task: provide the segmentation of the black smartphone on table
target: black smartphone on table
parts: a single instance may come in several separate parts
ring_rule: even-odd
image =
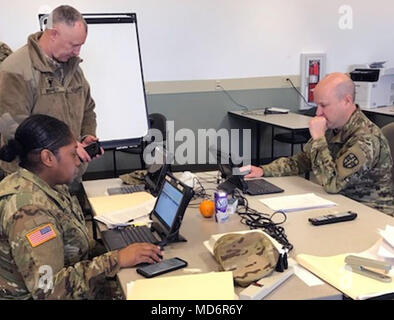
[[[152,264],[137,268],[136,271],[140,274],[147,278],[155,277],[156,276],[185,267],[188,265],[187,262],[179,258],[175,257],[170,259],[163,260],[157,263]]]

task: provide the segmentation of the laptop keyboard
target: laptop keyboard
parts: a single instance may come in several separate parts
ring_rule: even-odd
[[[138,184],[134,185],[129,185],[120,187],[112,188],[108,188],[107,191],[109,195],[121,194],[125,194],[137,192],[145,191],[145,184]]]
[[[150,229],[146,226],[138,226],[136,227],[132,227],[123,229],[119,231],[125,242],[128,244],[140,242],[146,242],[156,244],[159,242],[152,233]]]
[[[257,179],[259,180],[244,180],[247,184],[248,188],[248,193],[253,194],[265,194],[278,193],[283,191],[284,190],[272,184],[267,181],[262,179]]]

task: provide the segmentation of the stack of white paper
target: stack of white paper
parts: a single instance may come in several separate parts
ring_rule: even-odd
[[[379,234],[381,235],[383,240],[380,245],[378,251],[378,255],[386,259],[394,259],[394,227],[387,224],[385,230],[378,230]]]
[[[142,219],[144,221],[149,220],[148,215],[150,214],[154,207],[156,199],[154,198],[135,206],[119,210],[107,212],[100,215],[93,217],[97,220],[106,224],[108,228],[112,228],[134,224],[137,222],[142,223]]]
[[[214,272],[195,274],[180,275],[163,277],[159,277],[151,279],[140,279],[127,283],[127,292],[126,299],[129,300],[232,300],[236,297],[234,291],[234,286],[232,272],[226,272]]]
[[[358,253],[347,253],[334,256],[324,257],[305,254],[298,254],[296,258],[301,265],[309,270],[353,299],[366,299],[390,293],[394,293],[394,281],[388,282],[377,281],[377,280],[352,271],[346,264],[345,259],[349,254],[384,262],[389,264],[394,265],[394,228],[391,226],[386,226],[385,230],[377,230],[383,236],[370,248],[365,251]],[[394,278],[394,268],[392,268],[386,275]]]
[[[262,199],[258,200],[273,210],[277,211],[281,211],[288,212],[305,210],[312,209],[328,207],[336,206],[337,204],[331,201],[325,199],[318,196],[313,193],[306,193],[308,194],[303,194],[287,196],[274,197]]]

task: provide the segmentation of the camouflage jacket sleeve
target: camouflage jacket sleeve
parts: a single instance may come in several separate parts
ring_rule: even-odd
[[[104,276],[115,276],[120,268],[118,264],[117,251],[110,252],[97,257],[92,260],[84,260],[68,266],[64,266],[64,252],[65,248],[63,242],[64,235],[54,219],[49,213],[34,206],[24,206],[9,219],[6,227],[8,231],[9,242],[12,248],[12,254],[15,260],[18,270],[21,274],[27,288],[34,299],[78,299],[91,298],[99,288],[95,288],[95,283],[102,283]],[[45,241],[37,245],[42,239],[33,237],[37,235],[37,231],[46,226],[53,231],[52,236],[46,236]]]
[[[16,123],[21,120],[30,115],[34,102],[34,93],[29,83],[21,75],[13,73],[8,72],[3,70],[4,71],[0,71],[0,117],[7,113],[14,119]],[[6,136],[13,137],[14,132],[9,132]],[[1,128],[3,131],[8,128]]]
[[[97,126],[95,108],[95,103],[91,95],[90,87],[86,79],[84,77],[84,89],[86,92],[86,98],[84,110],[84,113],[82,121],[81,132],[81,136],[82,138],[86,136],[87,135],[91,135],[96,136],[96,128]]]
[[[2,61],[12,53],[12,50],[4,43],[0,42],[0,65]]]
[[[377,137],[371,135],[355,136],[347,142],[338,153],[337,158],[333,158],[328,147],[327,141],[325,137],[320,138],[312,142],[310,152],[312,170],[320,184],[324,187],[325,191],[331,193],[336,193],[340,192],[354,175],[362,176],[364,171],[368,171],[373,167],[377,160],[377,155],[373,150],[379,150],[380,141]]]
[[[264,176],[270,177],[271,176],[281,176],[296,175],[304,173],[309,171],[311,166],[310,165],[310,159],[308,153],[302,152],[287,158],[283,157],[276,160],[267,165],[263,165],[262,167],[264,171]]]

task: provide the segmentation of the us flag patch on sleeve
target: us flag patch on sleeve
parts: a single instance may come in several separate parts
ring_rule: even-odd
[[[47,224],[45,225],[37,228],[27,234],[26,236],[28,240],[32,247],[36,247],[43,243],[44,243],[56,237],[56,234],[51,224]]]

